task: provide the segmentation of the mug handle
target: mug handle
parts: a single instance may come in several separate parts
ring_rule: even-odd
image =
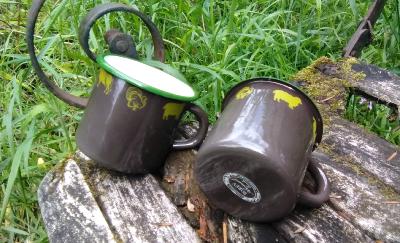
[[[189,104],[189,108],[187,110],[194,114],[196,118],[199,122],[199,129],[194,137],[180,141],[175,141],[173,145],[173,149],[180,150],[186,149],[193,148],[201,144],[207,134],[209,124],[208,117],[207,113],[204,111],[198,106],[194,104]]]
[[[308,191],[301,191],[298,200],[299,203],[309,207],[318,207],[320,206],[329,199],[330,190],[330,186],[329,181],[326,175],[323,171],[318,162],[311,160],[308,167],[308,170],[314,178],[317,184],[317,189],[316,193],[312,193]]]

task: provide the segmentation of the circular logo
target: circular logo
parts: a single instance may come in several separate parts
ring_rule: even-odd
[[[225,173],[223,176],[223,181],[226,186],[230,189],[230,191],[243,200],[252,203],[258,203],[261,199],[261,195],[257,187],[256,186],[251,180],[244,176],[237,173]]]

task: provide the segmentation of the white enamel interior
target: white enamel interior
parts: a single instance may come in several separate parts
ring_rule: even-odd
[[[108,55],[104,57],[105,62],[114,69],[126,75],[131,78],[140,82],[146,85],[168,93],[173,94],[180,96],[187,97],[193,97],[195,94],[194,90],[186,83],[172,76],[171,75],[151,66],[142,63],[135,60],[120,56],[112,55]]]

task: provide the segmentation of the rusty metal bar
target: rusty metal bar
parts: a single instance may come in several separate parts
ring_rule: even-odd
[[[371,5],[366,16],[363,19],[358,28],[349,41],[343,51],[342,57],[358,57],[361,53],[362,48],[368,45],[372,42],[372,28],[375,23],[383,10],[386,0],[375,0]]]

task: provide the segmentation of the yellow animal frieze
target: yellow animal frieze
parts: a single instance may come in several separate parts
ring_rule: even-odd
[[[105,87],[104,93],[107,95],[110,93],[112,85],[113,79],[112,75],[111,75],[103,69],[100,69],[98,80],[98,85],[101,84]]]
[[[274,95],[274,101],[281,102],[279,101],[283,101],[286,102],[289,108],[293,110],[293,109],[302,104],[302,103],[301,99],[286,92],[282,90],[275,90],[273,91]]]
[[[127,101],[127,105],[131,110],[135,111],[143,109],[147,104],[147,98],[140,89],[133,87],[129,87],[126,92],[125,96]]]
[[[254,88],[250,87],[246,87],[248,86],[244,87],[236,94],[236,99],[241,100],[239,99],[243,99],[250,95],[254,90]]]
[[[170,116],[174,117],[177,121],[180,117],[181,113],[182,113],[184,108],[184,104],[180,103],[174,103],[170,102],[170,103],[165,104],[163,108],[164,111],[163,116],[163,120],[168,120]]]

